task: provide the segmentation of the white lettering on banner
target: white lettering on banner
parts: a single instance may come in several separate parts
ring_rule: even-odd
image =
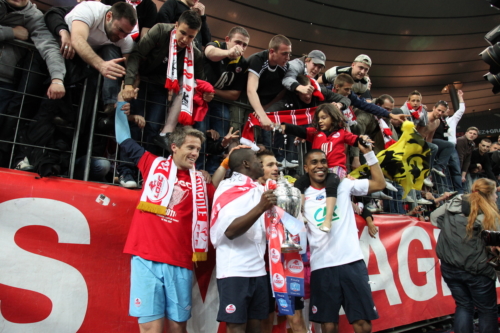
[[[78,244],[90,244],[90,232],[88,223],[84,215],[76,208],[63,202],[42,198],[23,198],[2,202],[0,206],[0,225],[3,229],[0,233],[0,264],[1,270],[0,283],[16,288],[26,289],[43,294],[52,301],[52,310],[49,316],[41,321],[33,323],[16,323],[8,321],[0,314],[0,327],[2,332],[17,333],[34,333],[47,332],[70,333],[77,332],[83,322],[87,310],[88,298],[87,284],[80,272],[73,267],[60,261],[31,253],[17,246],[14,240],[15,233],[23,227],[35,225],[51,228],[57,233],[59,243]]]
[[[402,303],[394,278],[393,272],[388,259],[387,252],[379,237],[373,239],[369,234],[368,227],[365,227],[360,237],[360,245],[364,258],[365,263],[368,268],[369,260],[369,249],[372,249],[376,258],[380,274],[369,274],[369,280],[375,283],[370,284],[372,291],[384,290],[390,305],[400,304]]]
[[[450,296],[451,294],[451,292],[445,281],[443,277],[441,277],[441,281],[442,289],[443,296]],[[441,229],[434,229],[433,232],[434,238],[436,243],[437,245],[437,243]],[[439,259],[439,263],[440,265],[440,261]],[[497,278],[497,282],[498,284],[498,280]]]
[[[407,295],[414,300],[419,301],[425,301],[430,299],[437,294],[435,263],[435,258],[417,258],[417,268],[418,272],[425,272],[427,281],[426,285],[420,286],[414,284],[410,274],[408,259],[409,248],[410,244],[413,240],[417,240],[421,242],[424,249],[427,250],[432,250],[432,246],[430,238],[428,234],[423,228],[416,226],[410,226],[403,230],[399,247],[397,252],[400,281]]]

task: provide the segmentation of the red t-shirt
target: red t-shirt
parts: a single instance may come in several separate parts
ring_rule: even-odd
[[[136,255],[148,260],[160,262],[189,269],[193,269],[192,257],[193,253],[192,244],[192,227],[193,201],[190,175],[188,170],[178,170],[173,192],[167,211],[167,215],[163,216],[135,209],[134,214],[125,246],[124,253]],[[147,151],[139,160],[138,167],[146,180],[152,164],[157,157]],[[207,192],[210,207],[215,190],[212,184],[207,184]]]
[[[346,157],[344,143],[353,146],[356,142],[358,136],[346,131],[342,129],[332,133],[327,137],[325,133],[321,131],[319,131],[312,127],[306,129],[307,133],[306,140],[312,142],[312,149],[321,149],[326,155],[329,169],[335,166],[339,166],[346,169]]]

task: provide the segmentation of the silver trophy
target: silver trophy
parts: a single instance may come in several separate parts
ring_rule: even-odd
[[[281,172],[279,177],[277,181],[277,187],[274,191],[274,193],[277,197],[277,206],[281,207],[284,211],[296,218],[299,214],[301,210],[301,205],[302,199],[300,190],[292,186],[286,179]],[[292,237],[283,224],[285,234],[285,238],[281,246],[282,253],[298,252],[302,250],[301,246],[293,241]]]

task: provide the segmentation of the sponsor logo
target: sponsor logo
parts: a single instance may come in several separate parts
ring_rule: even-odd
[[[300,290],[300,284],[296,282],[292,282],[294,283],[290,283],[290,289],[295,292],[299,292]]]
[[[317,196],[316,199],[317,200],[321,200],[325,198],[325,196],[321,194]]]
[[[276,264],[277,263],[280,261],[281,257],[281,256],[278,250],[273,248],[271,250],[271,261]]]
[[[236,306],[232,304],[230,304],[226,307],[225,311],[226,309],[226,313],[230,314],[235,312],[236,310]]]
[[[278,300],[279,306],[286,309],[287,307],[288,309],[288,305],[285,299],[279,298]]]
[[[274,286],[278,288],[282,288],[283,287],[285,283],[285,279],[284,278],[281,274],[277,273],[276,272],[273,276],[273,282]]]
[[[316,314],[318,310],[316,306],[313,306],[312,309],[312,313],[315,314]]]
[[[301,261],[297,259],[292,259],[294,260],[290,260],[287,265],[288,270],[296,274],[302,272],[304,267],[302,262]]]
[[[134,303],[136,307],[140,307],[142,302],[141,303],[141,299],[139,298],[135,298]]]

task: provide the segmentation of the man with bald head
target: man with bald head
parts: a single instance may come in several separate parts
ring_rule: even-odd
[[[260,331],[261,321],[268,317],[268,295],[270,284],[266,276],[264,257],[266,242],[266,236],[264,220],[264,212],[277,203],[276,197],[272,191],[264,191],[263,187],[258,184],[257,180],[264,175],[262,162],[257,156],[255,152],[248,148],[240,148],[235,150],[230,154],[228,166],[233,172],[232,177],[221,182],[218,187],[213,201],[210,237],[216,251],[216,275],[220,301],[217,321],[226,322],[227,332],[245,332],[248,325],[248,332]]]

